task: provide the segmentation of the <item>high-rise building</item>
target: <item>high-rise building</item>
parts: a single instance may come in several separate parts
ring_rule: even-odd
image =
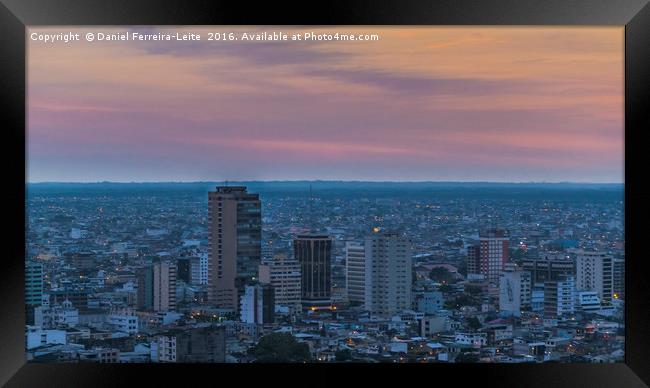
[[[365,301],[365,249],[363,245],[357,242],[347,242],[345,246],[346,274],[346,287],[348,299],[351,303],[363,304]]]
[[[183,281],[187,284],[190,284],[191,272],[190,265],[190,261],[188,257],[182,257],[177,260],[177,280]]]
[[[579,291],[595,291],[597,292],[603,306],[610,306],[613,295],[613,279],[614,269],[612,257],[604,252],[591,252],[583,250],[577,250],[573,252],[576,254],[576,289]]]
[[[477,243],[468,247],[468,260],[467,262],[468,274],[482,274],[491,285],[498,285],[500,280],[500,276],[504,266],[508,261],[509,257],[509,234],[507,230],[496,228],[491,228],[479,232],[479,239]]]
[[[190,272],[189,276],[190,280],[190,284],[195,285],[200,285],[201,283],[201,261],[199,257],[190,257]]]
[[[136,271],[137,288],[136,301],[136,306],[138,310],[151,310],[153,307],[153,266],[148,266],[146,267],[138,268]]]
[[[575,275],[575,266],[573,260],[564,253],[543,253],[537,258],[530,258],[522,260],[522,265],[523,269],[531,273],[533,283],[542,283],[548,281],[558,280],[560,276],[571,275]]]
[[[288,308],[290,312],[296,312],[301,310],[301,270],[300,263],[294,259],[288,259],[286,255],[282,253],[277,253],[272,258],[263,260],[263,264],[260,265],[259,276],[259,282],[262,284],[271,284],[275,292],[275,302],[276,306],[283,306]]]
[[[544,313],[544,283],[533,283],[531,294],[531,311],[538,313]]]
[[[404,310],[411,309],[411,292],[412,274],[411,241],[394,232],[386,232],[376,231],[365,240],[365,300],[364,305],[366,310],[381,316],[391,316]]]
[[[305,308],[330,306],[331,302],[331,267],[332,241],[331,237],[321,234],[305,234],[296,236],[293,242],[294,250],[294,258],[300,263],[301,269],[301,285],[302,289],[301,302]]]
[[[38,262],[30,260],[26,262],[25,281],[25,304],[33,307],[42,305],[42,299],[44,283],[43,264]]]
[[[275,293],[272,286],[268,284],[258,284],[254,285],[247,285],[244,293],[241,298],[240,317],[241,321],[245,323],[264,324],[272,324],[274,320],[275,308]]]
[[[575,310],[574,306],[576,289],[574,276],[568,275],[562,276],[557,280],[544,282],[544,318],[556,318],[573,314]]]
[[[25,294],[26,320],[27,324],[34,324],[34,309],[42,304],[44,285],[44,276],[42,263],[30,260],[27,260],[25,267]]]
[[[480,273],[485,275],[489,283],[495,284],[499,283],[501,273],[509,258],[509,234],[507,230],[495,228],[490,228],[479,233],[480,257]]]
[[[613,261],[613,298],[618,299],[625,300],[625,259],[621,257],[622,258],[615,258]]]
[[[467,274],[477,275],[481,274],[480,267],[481,269],[480,256],[480,246],[478,243],[467,246]]]
[[[199,258],[199,271],[198,284],[203,285],[207,285],[209,277],[209,263],[208,256],[207,252],[200,252],[198,256]]]
[[[153,311],[173,311],[176,307],[176,265],[168,261],[158,261],[153,263],[152,273],[153,281]]]
[[[182,280],[187,284],[191,284],[196,285],[200,284],[200,257],[189,256],[191,257],[183,257],[178,259],[177,264],[178,269],[177,274],[177,280]]]
[[[261,204],[258,194],[247,193],[246,187],[240,186],[220,186],[213,192],[208,192],[208,222],[209,226],[208,241],[209,245],[208,254],[210,297],[211,302],[218,307],[237,310],[238,306],[239,296],[243,294],[245,285],[256,281],[258,268],[261,261]]]
[[[501,313],[513,316],[520,316],[522,308],[527,308],[531,307],[532,286],[531,281],[531,276],[530,272],[522,270],[513,266],[506,266],[500,278],[499,297],[499,308]]]

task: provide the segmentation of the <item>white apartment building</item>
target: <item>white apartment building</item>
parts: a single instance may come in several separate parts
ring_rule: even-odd
[[[395,233],[377,231],[365,240],[365,309],[380,316],[390,316],[411,308],[411,288],[412,276],[411,241]]]
[[[52,329],[64,326],[70,327],[74,327],[79,324],[79,313],[78,309],[74,308],[71,302],[66,299],[62,304],[50,306],[39,306],[34,309],[34,322],[35,326],[39,326],[45,329]]]
[[[499,308],[501,312],[511,315],[519,316],[523,306],[529,307],[531,303],[532,286],[531,285],[531,272],[519,270],[513,267],[507,267],[500,277],[499,296]]]
[[[598,293],[602,305],[611,305],[613,293],[613,285],[614,281],[613,276],[613,257],[603,252],[590,252],[582,250],[575,251],[576,257],[576,291],[594,291]]]
[[[202,285],[207,285],[208,283],[208,272],[209,274],[208,265],[208,253],[206,252],[200,252],[198,256],[199,258],[199,284]]]
[[[590,312],[597,311],[601,309],[601,304],[599,296],[596,291],[580,291],[576,293],[576,307],[584,312]]]
[[[345,248],[346,270],[346,287],[348,299],[351,302],[355,302],[363,304],[365,301],[365,249],[363,245],[357,242],[346,242]]]
[[[301,307],[301,268],[300,264],[297,260],[289,259],[283,254],[276,254],[272,259],[264,259],[263,263],[259,266],[259,283],[272,285],[275,295],[275,305],[287,307],[290,312],[300,311]]]
[[[130,334],[136,334],[138,331],[138,317],[135,315],[133,310],[127,309],[121,309],[110,312],[108,319],[108,322],[115,327],[118,331]]]

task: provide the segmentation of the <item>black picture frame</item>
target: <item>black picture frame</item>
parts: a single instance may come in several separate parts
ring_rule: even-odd
[[[649,213],[650,191],[644,187],[644,166],[650,165],[642,136],[650,126],[650,7],[647,0],[545,0],[505,0],[491,1],[457,0],[431,1],[418,0],[377,2],[357,0],[323,2],[261,2],[257,3],[225,1],[63,0],[0,0],[0,93],[2,116],[4,183],[3,197],[5,233],[0,288],[3,306],[0,316],[0,382],[9,386],[123,386],[143,377],[148,385],[169,384],[176,377],[188,381],[205,378],[215,384],[250,383],[250,378],[265,383],[277,382],[291,384],[374,384],[391,377],[418,384],[442,384],[443,379],[460,384],[512,386],[536,386],[634,387],[650,385],[650,337],[646,326],[650,323],[649,275],[644,238]],[[613,364],[548,364],[526,365],[517,364],[345,365],[193,365],[25,364],[24,336],[25,180],[25,128],[25,30],[26,26],[51,25],[239,25],[592,25],[625,25],[625,179],[626,285],[627,289],[625,363]]]

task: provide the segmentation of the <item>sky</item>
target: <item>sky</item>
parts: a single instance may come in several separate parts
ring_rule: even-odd
[[[379,41],[242,42],[205,40],[216,27],[70,28],[29,28],[28,33],[80,32],[83,41],[52,44],[28,40],[28,116],[26,173],[28,182],[314,180],[553,182],[623,183],[624,168],[623,27],[335,27],[331,28],[219,27],[216,31],[301,33],[306,31],[379,34]],[[202,40],[179,42],[84,42],[83,33],[90,32],[200,32]]]

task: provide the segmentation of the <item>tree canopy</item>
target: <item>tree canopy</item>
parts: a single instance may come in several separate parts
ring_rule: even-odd
[[[348,361],[352,359],[351,351],[348,349],[342,349],[335,352],[336,361],[339,362]]]
[[[305,343],[298,342],[291,334],[285,333],[272,333],[261,338],[257,345],[253,348],[251,353],[255,356],[255,362],[269,362],[286,363],[310,361],[311,357],[310,355],[309,346]]]
[[[467,352],[463,352],[459,354],[458,354],[455,360],[453,360],[457,363],[477,363],[479,360],[479,356],[474,353]]]
[[[479,319],[475,317],[472,317],[468,319],[467,324],[468,322],[468,326],[471,330],[475,331],[482,327],[482,325],[479,320]]]
[[[431,279],[437,282],[444,283],[449,283],[453,282],[454,278],[453,274],[446,268],[442,267],[435,267],[430,271],[429,275],[430,279]]]

